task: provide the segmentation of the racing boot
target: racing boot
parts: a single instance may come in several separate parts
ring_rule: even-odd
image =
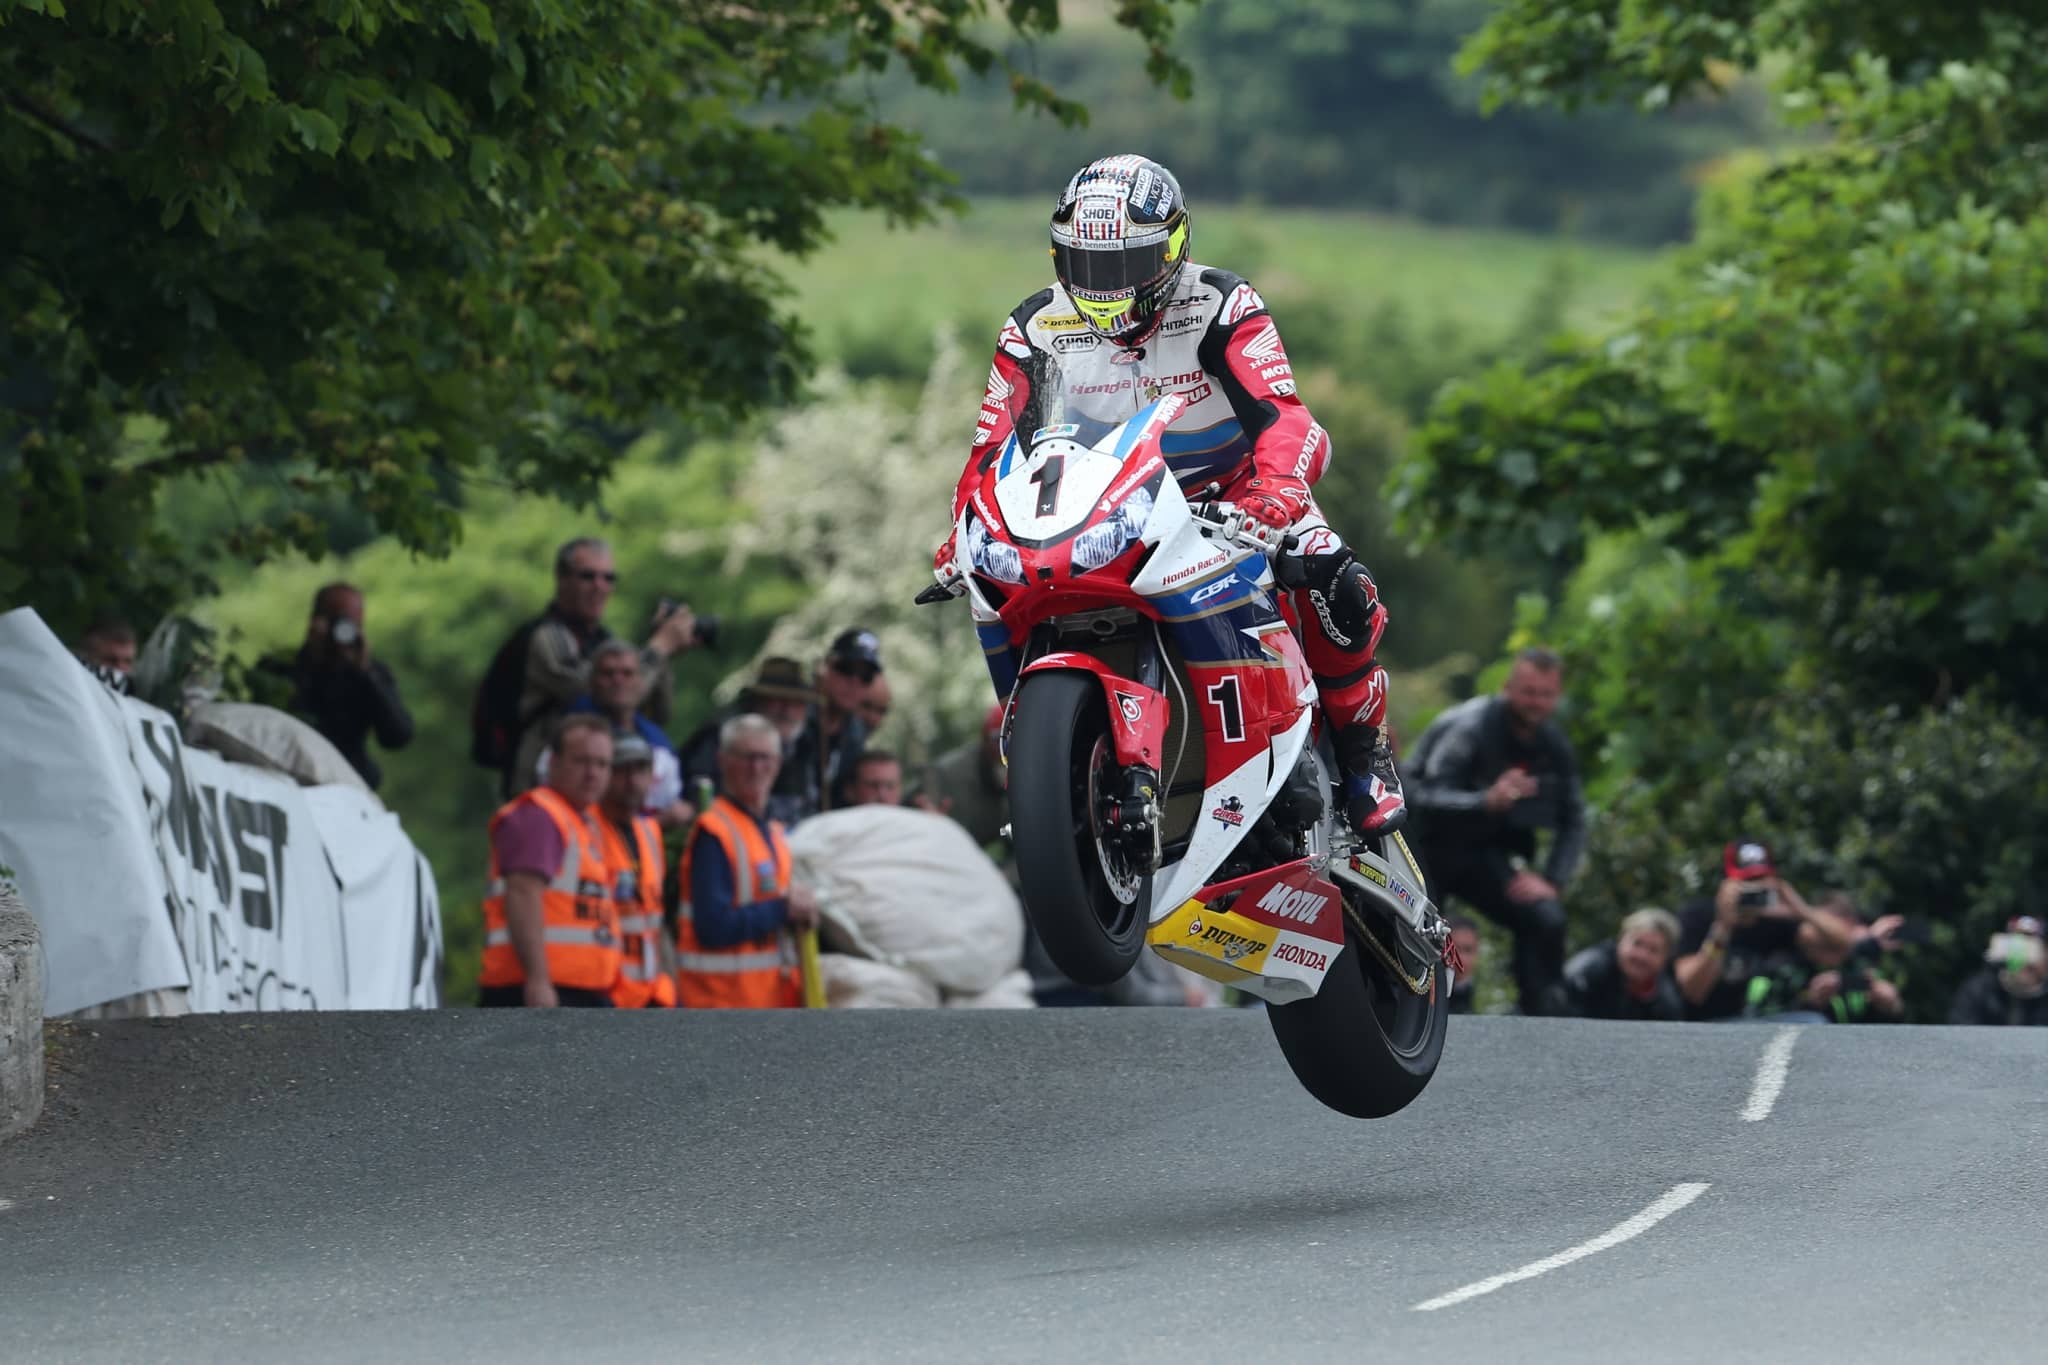
[[[1407,807],[1383,720],[1371,725],[1357,721],[1334,729],[1333,741],[1338,760],[1345,773],[1346,814],[1353,829],[1369,839],[1394,833],[1406,823]],[[1379,682],[1380,711],[1384,712],[1384,669],[1375,669]]]
[[[1318,527],[1303,535],[1297,563],[1300,586],[1296,590],[1307,660],[1315,678],[1338,761],[1345,774],[1347,817],[1358,834],[1370,838],[1393,833],[1405,823],[1406,807],[1385,726],[1388,689],[1387,672],[1373,660],[1388,618],[1371,575],[1327,527]]]

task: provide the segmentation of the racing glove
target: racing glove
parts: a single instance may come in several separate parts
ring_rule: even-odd
[[[954,576],[959,572],[955,567],[956,550],[954,534],[949,533],[935,550],[933,557],[933,569],[935,576],[943,579]]]
[[[1303,480],[1283,475],[1261,475],[1251,479],[1237,500],[1236,506],[1244,515],[1271,527],[1283,529],[1292,525],[1301,518],[1310,501],[1309,487]]]

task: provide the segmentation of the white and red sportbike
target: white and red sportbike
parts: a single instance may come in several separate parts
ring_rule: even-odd
[[[1169,393],[1115,426],[1069,422],[1010,437],[956,522],[954,568],[918,600],[968,595],[997,687],[1009,697],[1004,729],[1015,857],[1025,907],[1053,962],[1080,984],[1103,985],[1124,975],[1143,949],[1268,1001],[1271,1026],[1297,1079],[1324,1104],[1355,1117],[1379,1117],[1401,1109],[1424,1089],[1441,1058],[1455,961],[1447,925],[1428,900],[1421,870],[1400,835],[1362,842],[1344,822],[1339,773],[1318,713],[1316,689],[1274,568],[1292,540],[1240,516],[1226,502],[1189,502],[1170,472],[1160,442],[1185,400]]]

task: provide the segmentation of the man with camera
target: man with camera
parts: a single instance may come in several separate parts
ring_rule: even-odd
[[[1548,649],[1528,648],[1517,654],[1500,694],[1473,698],[1446,711],[1430,725],[1405,761],[1407,803],[1414,817],[1413,836],[1438,905],[1458,899],[1514,934],[1513,967],[1521,1012],[1538,1015],[1553,1001],[1565,954],[1566,919],[1560,896],[1583,858],[1586,827],[1580,781],[1571,744],[1553,717],[1562,695],[1562,661]],[[1540,873],[1532,864],[1539,830],[1552,833]]]
[[[368,752],[367,741],[372,733],[385,749],[403,748],[413,736],[413,720],[401,700],[393,676],[383,662],[372,657],[364,626],[364,595],[347,583],[330,583],[316,592],[303,644],[290,660],[271,658],[258,665],[262,671],[284,680],[292,688],[284,708],[305,720],[331,742],[373,791],[381,784],[381,769]]]
[[[517,729],[520,736],[510,773],[510,790],[521,791],[537,783],[538,759],[553,724],[577,698],[591,690],[592,663],[597,647],[615,637],[600,621],[619,580],[611,547],[601,539],[581,536],[564,544],[556,554],[554,599],[540,618],[528,625],[517,694]],[[669,659],[694,647],[715,644],[718,623],[716,617],[697,618],[686,605],[664,599],[646,644],[640,648],[640,694],[632,699],[635,709],[658,723],[667,719],[669,707]]]
[[[2048,936],[2048,928],[2034,915],[2012,917],[2004,931],[1992,935],[1984,955],[1985,967],[1961,986],[1953,1000],[1948,1022],[1955,1025],[1998,1026],[2048,1026]]]
[[[1749,1009],[1753,981],[1768,980],[1787,954],[1799,953],[1815,963],[1844,960],[1857,942],[1856,927],[1848,918],[1812,907],[1775,872],[1768,846],[1756,840],[1737,840],[1724,848],[1724,876],[1712,899],[1696,899],[1680,907],[1680,942],[1673,972],[1691,1020],[1739,1018]]]

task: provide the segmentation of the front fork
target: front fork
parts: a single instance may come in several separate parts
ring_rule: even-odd
[[[1024,666],[1018,677],[1019,685],[1033,673],[1064,669],[1091,673],[1104,690],[1110,740],[1116,761],[1115,776],[1098,787],[1090,783],[1096,799],[1090,818],[1106,840],[1118,844],[1132,863],[1150,873],[1162,863],[1163,802],[1159,785],[1169,711],[1162,685],[1166,664],[1155,636],[1139,636],[1134,677],[1122,677],[1096,656],[1078,651],[1056,651],[1040,654]]]

